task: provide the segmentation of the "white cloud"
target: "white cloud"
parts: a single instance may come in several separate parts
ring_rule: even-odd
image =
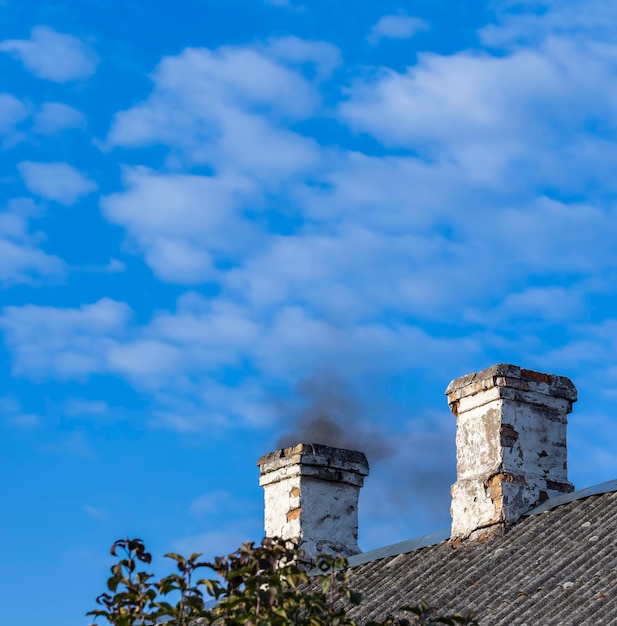
[[[465,290],[469,293],[476,282],[474,275],[466,276],[469,267],[464,266],[463,251],[443,237],[430,233],[408,234],[404,231],[414,227],[413,217],[408,221],[402,220],[397,224],[402,234],[352,226],[353,216],[344,216],[350,220],[331,233],[301,233],[297,235],[272,237],[262,253],[254,255],[240,267],[229,272],[225,279],[226,287],[239,298],[247,299],[256,310],[265,310],[291,303],[304,307],[336,325],[341,326],[376,316],[385,310],[417,315],[427,312],[435,316],[444,303],[456,300]],[[448,290],[436,287],[446,279],[456,284]],[[452,267],[453,256],[462,265]],[[390,187],[394,199],[397,189]],[[361,187],[367,179],[358,183]]]
[[[39,110],[34,116],[34,130],[38,133],[47,135],[56,133],[71,128],[81,128],[85,127],[86,121],[84,114],[74,108],[62,103],[54,102],[46,102],[41,105]]]
[[[430,320],[447,319],[453,307],[461,307],[501,293],[508,281],[535,266],[536,259],[526,259],[525,250],[517,246],[514,234],[509,235],[506,225],[497,229],[476,227],[475,222],[440,214],[446,204],[431,216],[416,216],[413,212],[415,190],[409,178],[391,176],[388,198],[381,208],[386,210],[400,199],[400,204],[388,215],[382,216],[371,211],[373,201],[369,194],[365,197],[366,211],[359,201],[356,215],[339,212],[350,208],[345,195],[320,204],[319,197],[313,202],[326,212],[333,204],[331,216],[342,224],[328,233],[310,231],[288,236],[271,237],[268,245],[225,276],[223,285],[237,298],[248,301],[254,311],[264,312],[291,305],[303,308],[333,327],[344,328],[343,334],[349,333],[351,325],[377,318],[386,310],[391,314]],[[380,171],[358,178],[358,192],[373,186],[377,190],[382,179]],[[433,223],[449,218],[458,242],[433,231]],[[537,215],[538,239],[550,226],[551,215]],[[550,256],[550,248],[546,248],[546,272],[567,262]],[[508,253],[501,262],[487,262],[501,249]],[[351,225],[365,220],[374,228]],[[515,217],[524,225],[527,216],[520,214]],[[610,229],[610,215],[601,221]],[[345,182],[352,190],[355,177]],[[575,259],[577,248],[573,246],[571,258]],[[588,230],[597,234],[596,226],[592,225]],[[375,199],[375,211],[379,210],[379,202]],[[402,167],[397,173],[403,174],[406,170]]]
[[[38,278],[50,278],[62,276],[66,267],[60,258],[47,254],[30,244],[21,244],[0,237],[0,282],[5,284],[26,283],[36,282]]]
[[[264,237],[255,224],[254,214],[269,207],[264,203],[269,194],[279,193],[297,183],[301,176],[313,171],[321,158],[317,142],[286,129],[287,123],[308,117],[317,109],[320,100],[316,84],[340,63],[339,51],[329,44],[285,36],[254,47],[223,47],[216,50],[186,49],[179,56],[163,58],[153,76],[154,90],[145,102],[116,115],[105,146],[139,147],[161,143],[169,148],[168,167],[173,173],[165,174],[136,169],[126,171],[126,190],[105,199],[101,205],[109,221],[122,225],[157,276],[164,280],[190,284],[220,280],[220,266],[235,263],[261,245]],[[173,171],[204,163],[212,169],[210,176],[180,175]],[[306,79],[297,67],[314,66],[315,81]],[[245,206],[251,215],[244,215]]]
[[[309,219],[321,224],[326,231],[330,222],[343,223],[359,230],[363,227],[380,232],[392,234],[404,232],[412,237],[427,232],[436,223],[451,217],[453,204],[459,201],[461,194],[477,198],[478,192],[453,163],[435,163],[411,156],[370,156],[357,152],[347,152],[325,161],[319,184],[298,185],[295,189],[295,198],[299,202],[303,212]]]
[[[14,358],[15,374],[35,378],[82,379],[94,373],[122,376],[138,389],[146,390],[157,398],[157,409],[151,426],[193,435],[243,425],[263,427],[278,418],[273,406],[272,386],[284,388],[325,367],[344,374],[346,382],[367,376],[372,378],[425,365],[427,357],[464,365],[478,351],[473,339],[455,340],[432,337],[420,328],[379,323],[356,324],[345,328],[311,315],[299,308],[286,307],[270,321],[257,320],[251,310],[223,301],[210,302],[195,294],[181,298],[175,312],[160,313],[142,327],[127,328],[128,306],[108,300],[72,309],[31,306],[5,308],[0,324]],[[218,381],[218,373],[248,366],[254,375],[245,375],[235,384],[231,385]]]
[[[585,203],[564,203],[544,197],[539,197],[528,203],[522,203],[515,208],[504,207],[493,215],[495,221],[491,224],[486,223],[469,225],[468,233],[492,240],[495,249],[507,254],[510,262],[515,261],[526,271],[548,276],[555,272],[566,272],[593,275],[599,267],[614,268],[617,260],[610,252],[611,243],[617,235],[617,226],[614,207],[603,208]]]
[[[279,59],[297,64],[310,64],[315,66],[319,77],[323,78],[331,75],[333,71],[341,65],[342,59],[339,49],[327,42],[306,40],[293,36],[286,36],[272,39],[265,49],[266,53]]]
[[[484,320],[495,319],[495,303],[510,293],[514,285],[540,278],[545,287],[560,281],[569,273],[575,273],[577,282],[583,277],[595,277],[601,271],[612,272],[615,265],[611,242],[617,235],[614,207],[601,201],[596,205],[552,200],[541,196],[533,199],[511,192],[515,182],[499,195],[492,195],[477,184],[471,185],[456,167],[423,162],[415,157],[380,158],[352,155],[344,160],[330,163],[325,185],[301,189],[300,199],[305,212],[326,231],[331,219],[337,224],[325,234],[312,231],[272,240],[266,249],[229,274],[227,286],[251,298],[253,305],[260,307],[292,301],[308,306],[330,319],[350,321],[389,310],[431,320],[448,318],[454,308],[468,314],[476,305]],[[585,299],[593,285],[587,280],[582,283],[575,299]],[[588,176],[595,178],[597,171],[588,171]]]
[[[181,397],[177,392],[179,387],[171,387],[159,397],[161,407],[149,425],[154,428],[170,430],[183,435],[210,437],[216,432],[223,432],[238,425],[261,428],[271,425],[276,421],[276,413],[272,409],[272,398],[263,378],[243,376],[235,385],[228,385],[208,376],[200,366],[196,366],[192,378],[198,381],[186,397]],[[186,361],[187,369],[193,367]]]
[[[7,345],[15,352],[14,370],[16,374],[38,378],[50,376],[64,378],[82,378],[92,373],[109,371],[108,354],[114,343],[114,339],[122,335],[131,312],[127,305],[104,298],[93,304],[82,306],[76,309],[68,309],[31,305],[19,307],[5,307],[0,318],[0,328],[4,331]]]
[[[166,390],[189,390],[193,397],[209,396],[213,406],[242,405],[248,421],[259,412],[253,408],[263,403],[262,398],[256,399],[260,388],[249,385],[232,391],[208,379],[217,371],[239,363],[240,359],[249,355],[257,338],[258,326],[242,312],[229,304],[208,302],[196,295],[188,295],[180,299],[176,313],[159,313],[145,326],[129,329],[128,322],[131,312],[126,304],[104,298],[97,302],[74,309],[64,309],[31,305],[5,308],[0,319],[0,326],[13,353],[16,374],[35,378],[50,377],[82,379],[93,373],[108,373],[125,377],[138,388],[146,388],[161,394]],[[159,415],[158,422],[171,424],[174,420],[173,399]],[[83,412],[84,407],[79,404],[69,410]]]
[[[312,315],[306,310],[296,307],[287,306],[277,314],[270,327],[262,336],[256,352],[255,359],[260,371],[270,379],[285,381],[297,381],[313,372],[324,370],[335,372],[347,382],[378,378],[384,375],[420,368],[429,360],[435,368],[439,362],[448,362],[450,367],[465,366],[479,352],[479,347],[473,336],[462,339],[451,337],[433,337],[419,326],[408,324],[389,324],[381,322],[367,322],[350,325],[339,325]]]
[[[583,308],[583,295],[580,288],[578,290],[575,286],[565,287],[552,286],[547,288],[535,287],[529,288],[519,292],[508,294],[501,305],[497,310],[498,314],[509,320],[518,319],[547,321],[575,321]],[[489,315],[494,315],[496,311],[491,311]]]
[[[589,40],[595,42],[614,42],[615,28],[617,21],[617,8],[613,3],[600,0],[573,1],[565,4],[559,0],[539,0],[525,4],[508,0],[492,1],[491,9],[495,12],[494,22],[482,28],[479,32],[482,42],[487,45],[499,48],[510,48],[533,45],[549,37],[564,37]]]
[[[17,125],[26,119],[29,115],[27,107],[22,102],[12,95],[7,93],[0,93],[0,134],[10,134],[15,132]]]
[[[220,302],[210,303],[198,295],[188,294],[180,299],[175,313],[158,313],[147,326],[143,327],[135,338],[110,347],[108,358],[109,369],[133,380],[136,386],[169,389],[190,386],[193,393],[198,393],[211,400],[214,407],[229,402],[229,397],[221,397],[224,392],[207,378],[217,371],[238,364],[242,358],[250,356],[258,334],[258,325],[243,311],[228,303]],[[157,417],[158,425],[176,426],[176,430],[186,430],[171,407]],[[247,394],[238,388],[235,405],[242,403]],[[196,377],[201,381],[194,390],[190,382],[200,370],[205,374]]]
[[[128,190],[103,199],[102,206],[105,215],[111,222],[123,225],[143,252],[148,263],[160,278],[183,283],[197,283],[217,279],[217,262],[237,257],[257,244],[258,237],[253,226],[239,216],[240,203],[254,191],[251,181],[234,175],[204,176],[169,174],[162,175],[143,169],[126,170],[125,178]]]
[[[367,39],[372,43],[377,43],[383,39],[409,39],[419,32],[429,29],[428,23],[422,19],[401,14],[394,15],[386,15],[380,18],[377,23],[373,26]]]
[[[294,117],[308,116],[317,104],[317,94],[302,76],[269,57],[266,49],[224,47],[217,50],[187,48],[178,56],[164,58],[153,73],[154,92],[144,104],[117,115],[111,129],[109,140],[112,145],[145,145],[159,141],[174,144],[189,139],[177,135],[175,131],[197,123],[204,125],[200,139],[215,137],[218,131],[231,132],[228,122],[235,121],[234,115],[245,115],[251,120],[250,109],[267,106],[282,114]],[[310,48],[301,51],[299,40],[287,38],[277,44],[272,44],[274,52],[279,55],[284,51],[306,57]],[[172,127],[156,128],[156,119],[172,107],[177,107],[176,118],[168,119]],[[324,55],[313,52],[320,59]],[[137,122],[137,128],[131,128]]]
[[[539,49],[519,48],[508,54],[492,56],[485,53],[468,51],[448,56],[421,54],[418,64],[401,73],[385,70],[378,76],[357,83],[351,92],[351,98],[340,107],[341,117],[357,129],[371,134],[388,146],[411,148],[426,159],[440,163],[452,162],[461,167],[471,182],[498,187],[512,183],[517,174],[527,184],[549,179],[565,186],[580,181],[580,171],[589,172],[589,147],[580,152],[581,145],[594,145],[595,136],[584,132],[591,120],[599,120],[613,129],[617,121],[613,114],[615,95],[604,89],[617,66],[617,48],[583,48],[570,41],[554,39],[548,41]],[[555,162],[554,154],[565,146],[569,157],[568,161]]]
[[[26,70],[38,77],[60,83],[86,78],[93,74],[99,61],[92,49],[74,36],[58,33],[46,26],[37,26],[32,29],[30,39],[17,39],[0,41],[0,50],[10,54],[22,62]]]
[[[109,368],[113,371],[133,379],[139,384],[143,385],[152,379],[158,381],[172,376],[179,371],[183,357],[181,351],[165,342],[154,339],[140,339],[128,343],[111,346],[108,354]]]
[[[96,183],[67,163],[61,162],[53,162],[49,163],[24,161],[18,164],[18,169],[29,191],[45,199],[59,202],[66,205],[72,205],[83,196],[87,195],[97,189]]]
[[[332,63],[331,48],[317,42],[303,43],[291,37],[260,49],[224,47],[214,51],[203,49],[187,49],[178,56],[165,58],[159,64],[153,76],[155,89],[145,102],[115,116],[107,141],[107,146],[137,147],[158,144],[169,146],[182,162],[210,164],[219,172],[277,184],[282,179],[313,166],[317,159],[316,143],[283,128],[279,118],[296,119],[310,116],[319,101],[316,89],[300,74],[273,57],[284,55],[299,60],[313,60],[322,66]]]
[[[30,219],[39,211],[31,200],[16,198],[10,202],[4,211],[0,211],[0,284],[7,285],[23,283],[34,283],[43,279],[53,279],[62,276],[65,271],[65,266],[62,260],[57,257],[47,254],[38,247],[44,236],[40,233],[30,231]]]
[[[148,333],[182,348],[183,354],[210,366],[228,365],[234,362],[245,348],[247,353],[259,335],[259,327],[242,308],[225,301],[210,302],[195,294],[187,294],[180,299],[175,314],[161,313],[154,317],[148,328]]]

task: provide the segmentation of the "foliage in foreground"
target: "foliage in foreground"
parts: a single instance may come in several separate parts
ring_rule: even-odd
[[[361,603],[361,596],[349,588],[345,557],[320,556],[317,566],[322,573],[312,578],[296,564],[302,553],[283,540],[265,538],[257,548],[250,541],[226,557],[218,557],[212,562],[201,561],[198,552],[187,558],[173,553],[164,555],[176,562],[177,571],[155,582],[152,575],[138,570],[139,564],[151,564],[151,556],[140,539],[126,539],[115,541],[110,553],[120,560],[113,566],[107,583],[108,591],[96,599],[101,608],[87,613],[97,618],[104,618],[113,626],[151,626],[162,623],[172,626],[207,626],[214,623],[224,626],[356,626],[356,622],[347,615],[348,608]],[[409,617],[388,617],[384,622],[371,622],[365,626],[458,625],[478,626],[472,615],[437,616],[425,603],[417,606],[400,607]],[[218,578],[198,578],[198,571],[205,569],[214,572]]]

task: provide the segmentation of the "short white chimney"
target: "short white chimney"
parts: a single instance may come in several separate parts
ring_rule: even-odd
[[[567,457],[566,438],[567,418],[577,397],[576,388],[568,378],[526,370],[514,365],[499,364],[475,374],[466,375],[451,382],[446,391],[450,408],[457,420],[457,481],[452,487],[452,524],[451,539],[455,541],[469,537],[481,540],[504,531],[535,505],[557,495],[573,491],[573,485],[567,480]]]
[[[265,534],[269,537],[278,537],[295,541],[304,552],[306,561],[314,561],[318,554],[338,554],[349,556],[360,552],[358,545],[358,504],[359,492],[370,469],[364,453],[315,444],[299,444],[264,455],[257,464],[260,468],[260,485],[264,487],[265,509]]]

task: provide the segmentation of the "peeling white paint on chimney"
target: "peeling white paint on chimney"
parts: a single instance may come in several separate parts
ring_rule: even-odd
[[[271,537],[280,537],[295,541],[304,552],[306,561],[314,561],[318,554],[340,554],[349,556],[360,552],[357,541],[358,535],[358,504],[359,492],[370,469],[364,453],[315,444],[299,444],[262,456],[257,464],[260,468],[260,485],[264,488],[265,510],[265,535]]]
[[[502,532],[535,505],[551,497],[573,491],[573,486],[567,479],[567,455],[566,438],[567,418],[577,397],[576,388],[568,378],[526,370],[514,365],[499,364],[478,373],[461,377],[451,382],[446,391],[450,408],[457,420],[457,481],[452,487],[452,541],[472,536],[481,540],[495,533]]]

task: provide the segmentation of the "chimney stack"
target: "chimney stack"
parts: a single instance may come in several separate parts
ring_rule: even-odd
[[[257,463],[260,468],[260,485],[264,487],[265,510],[265,535],[271,537],[279,537],[295,541],[305,554],[304,560],[314,562],[319,553],[350,556],[360,552],[357,542],[358,532],[358,504],[359,492],[370,469],[364,453],[315,444],[301,444],[264,455]]]
[[[450,408],[457,420],[457,481],[452,487],[452,524],[451,539],[455,541],[469,537],[481,540],[504,531],[535,505],[557,495],[573,491],[573,486],[567,479],[567,459],[566,436],[567,418],[577,397],[576,388],[568,378],[526,370],[514,365],[499,364],[475,374],[466,375],[451,382],[446,391]]]

